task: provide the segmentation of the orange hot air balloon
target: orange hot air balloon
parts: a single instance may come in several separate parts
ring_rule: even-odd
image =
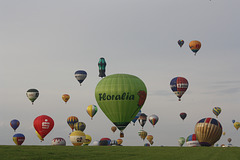
[[[190,49],[195,53],[194,55],[196,55],[197,51],[198,52],[201,47],[201,42],[196,40],[194,40],[190,42],[189,45]]]
[[[120,145],[122,144],[123,140],[121,139],[117,139],[117,144]]]
[[[67,94],[63,94],[62,97],[63,100],[66,104],[67,102],[70,98],[71,97]]]
[[[112,126],[111,129],[113,132],[113,133],[118,129],[114,126]]]

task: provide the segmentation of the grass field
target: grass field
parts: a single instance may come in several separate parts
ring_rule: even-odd
[[[148,147],[140,146],[136,147],[130,146],[77,146],[6,146],[2,145],[0,148],[0,160],[15,160],[13,159],[22,160],[28,159],[37,160],[49,160],[53,159],[64,160],[70,159],[72,160],[76,159],[81,160],[90,159],[94,159],[98,160],[103,159],[107,160],[111,159],[116,160],[116,159],[127,160],[133,160],[138,159],[146,160],[150,159],[163,160],[222,160],[240,160],[240,148],[238,147],[182,147]]]

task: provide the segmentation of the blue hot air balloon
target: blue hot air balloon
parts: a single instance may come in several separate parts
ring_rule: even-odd
[[[19,127],[20,123],[17,119],[13,119],[10,123],[11,127],[15,130],[14,131]]]
[[[83,70],[79,70],[75,72],[75,78],[77,79],[80,84],[81,86],[81,84],[85,79],[87,76],[87,72]]]
[[[235,123],[235,120],[232,120],[232,123]]]
[[[133,123],[134,126],[135,124],[135,123],[141,114],[141,109],[137,114],[132,121]]]

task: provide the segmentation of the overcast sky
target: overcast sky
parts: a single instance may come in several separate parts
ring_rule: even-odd
[[[240,145],[239,133],[233,126],[232,120],[240,121],[239,113],[240,95],[239,55],[240,1],[238,0],[150,0],[44,0],[39,1],[25,0],[0,0],[0,7],[0,105],[1,109],[0,116],[0,145],[14,145],[12,138],[14,132],[9,124],[12,119],[18,119],[21,123],[16,133],[23,133],[26,138],[23,145],[49,145],[54,137],[62,137],[67,141],[67,145],[71,145],[68,135],[71,131],[66,119],[70,116],[76,116],[87,125],[84,133],[89,134],[94,141],[106,137],[113,139],[119,139],[119,131],[112,133],[111,128],[113,124],[104,114],[100,108],[92,121],[86,112],[87,106],[93,104],[98,106],[95,97],[95,87],[101,79],[98,75],[98,68],[97,64],[100,57],[104,57],[107,63],[106,74],[125,73],[135,75],[144,81],[148,91],[148,95],[142,111],[149,116],[153,114],[159,115],[159,121],[154,128],[148,121],[143,129],[153,136],[154,146],[164,145],[169,146],[178,145],[178,137],[186,137],[194,132],[194,127],[198,120],[205,117],[216,117],[212,112],[212,108],[217,106],[223,109],[218,119],[227,135],[221,137],[219,144],[227,144],[227,138],[232,137],[232,145]],[[55,123],[53,130],[45,137],[45,141],[41,143],[35,134],[33,120],[38,116],[43,114],[52,117]],[[141,146],[148,141],[142,141],[137,134],[141,127],[137,121],[135,127],[131,124],[124,130],[125,136],[123,140],[123,145],[136,145]],[[189,82],[189,88],[183,96],[181,103],[171,90],[169,83],[176,76],[185,77]],[[39,89],[40,95],[33,106],[26,96],[26,91],[31,88]],[[86,71],[88,75],[81,87],[74,76],[74,72],[81,69]],[[199,40],[203,44],[196,57],[188,45],[191,40]],[[60,97],[65,93],[72,96],[66,105]],[[179,116],[180,112],[185,112],[189,115],[183,122]],[[181,49],[177,43],[178,39],[183,39],[185,43]]]

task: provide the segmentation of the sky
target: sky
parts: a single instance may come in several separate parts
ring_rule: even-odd
[[[212,112],[212,107],[221,107],[222,111],[217,119],[221,123],[226,134],[216,143],[227,144],[227,138],[232,138],[232,145],[240,146],[239,132],[233,126],[232,120],[240,121],[239,113],[240,95],[239,53],[240,1],[236,0],[186,0],[182,1],[156,0],[67,0],[43,0],[39,1],[23,0],[16,0],[8,1],[0,0],[0,67],[0,105],[1,109],[0,116],[0,145],[15,145],[11,139],[15,133],[10,126],[10,121],[17,118],[21,123],[16,132],[24,134],[26,138],[23,145],[50,145],[53,138],[58,137],[64,138],[69,146],[72,145],[68,136],[71,131],[66,119],[70,116],[76,116],[82,122],[86,123],[86,128],[84,132],[92,137],[92,142],[105,137],[115,140],[119,138],[119,131],[112,133],[111,128],[113,124],[102,112],[95,99],[95,87],[101,79],[98,75],[98,68],[97,64],[100,57],[104,57],[107,63],[106,75],[120,73],[132,74],[140,78],[146,85],[148,94],[142,112],[148,115],[155,114],[160,118],[154,128],[148,121],[143,129],[153,136],[154,146],[177,146],[179,137],[186,137],[194,133],[195,124],[202,118],[215,116]],[[33,125],[34,119],[41,115],[48,115],[54,119],[55,125],[53,129],[45,138],[43,143],[36,137]],[[124,131],[123,146],[141,146],[148,141],[142,141],[137,132],[142,129],[137,121],[135,127],[130,123]],[[179,103],[177,96],[171,91],[169,84],[172,78],[178,76],[185,77],[189,83],[188,89]],[[33,106],[26,96],[26,91],[31,88],[39,89],[40,94]],[[73,75],[78,70],[85,70],[88,74],[81,87]],[[188,43],[193,40],[198,40],[203,44],[196,56],[189,48]],[[92,104],[97,105],[99,109],[92,121],[86,111],[87,106]],[[63,94],[70,94],[70,99],[66,105],[61,98]],[[183,122],[179,115],[182,111],[187,113],[187,117]],[[178,39],[183,39],[185,43],[181,49],[177,43]]]

